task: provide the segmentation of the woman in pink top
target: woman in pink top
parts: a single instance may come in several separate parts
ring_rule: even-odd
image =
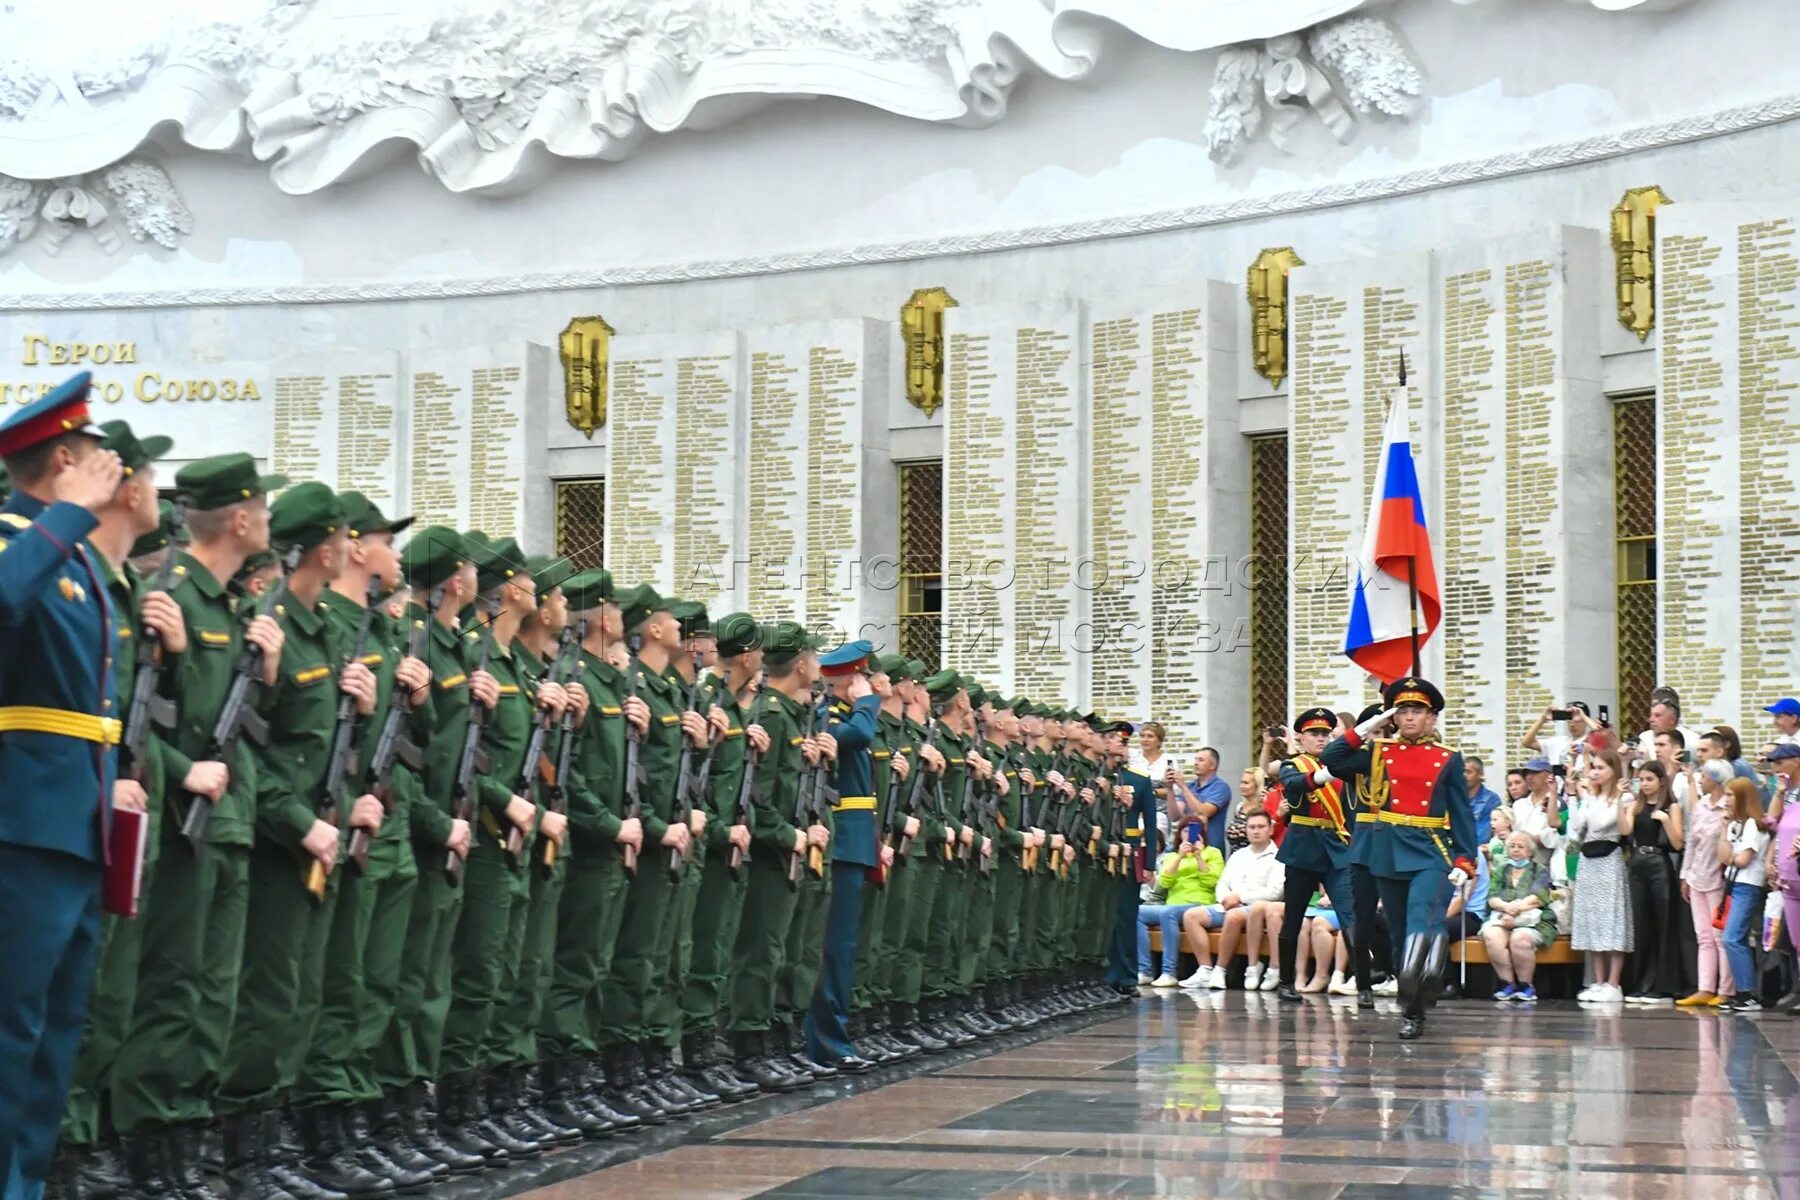
[[[1776,823],[1776,833],[1769,852],[1773,865],[1768,877],[1782,895],[1784,925],[1791,939],[1800,933],[1800,785],[1800,745],[1776,744],[1769,754],[1769,760],[1776,775],[1770,816]],[[1791,1013],[1800,1012],[1800,1004],[1790,1002],[1781,1006]]]
[[[1730,762],[1711,760],[1687,771],[1689,794],[1699,796],[1691,805],[1681,874],[1683,898],[1690,904],[1698,948],[1698,991],[1676,1003],[1683,1007],[1722,1007],[1725,999],[1735,994],[1735,983],[1723,950],[1720,932],[1713,927],[1713,916],[1725,893],[1718,848],[1725,822],[1726,789],[1734,775]]]

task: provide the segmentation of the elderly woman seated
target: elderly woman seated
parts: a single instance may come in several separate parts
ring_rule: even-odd
[[[1551,907],[1552,887],[1549,870],[1534,859],[1535,839],[1523,832],[1513,832],[1507,839],[1505,859],[1494,868],[1488,901],[1488,918],[1481,931],[1490,963],[1502,985],[1493,997],[1498,1001],[1534,1001],[1537,997],[1533,984],[1537,952],[1553,943],[1558,935]]]

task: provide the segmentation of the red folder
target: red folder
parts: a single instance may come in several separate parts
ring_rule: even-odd
[[[148,814],[129,809],[115,808],[112,815],[110,863],[104,869],[102,897],[103,912],[133,919],[138,915],[147,845]]]

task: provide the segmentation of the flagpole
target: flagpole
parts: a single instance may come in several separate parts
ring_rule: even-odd
[[[1407,558],[1407,569],[1409,593],[1409,609],[1411,628],[1411,648],[1412,672],[1414,676],[1422,676],[1420,618],[1415,570],[1415,558],[1409,554]],[[1399,355],[1399,381],[1401,393],[1396,402],[1404,403],[1406,399],[1405,388],[1407,377],[1404,349]]]

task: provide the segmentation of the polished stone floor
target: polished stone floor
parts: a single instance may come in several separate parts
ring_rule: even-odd
[[[1424,1041],[1402,1045],[1390,1001],[1374,1014],[1359,1014],[1351,1001],[1314,998],[1298,1009],[1277,1005],[1270,994],[1158,994],[1041,1041],[933,1064],[907,1077],[873,1075],[804,1097],[774,1098],[654,1132],[650,1145],[583,1148],[597,1170],[520,1192],[533,1200],[923,1197],[1005,1200],[1097,1196],[1377,1198],[1446,1197],[1800,1198],[1800,1018],[1685,1013],[1669,1009],[1592,1012],[1559,1003],[1531,1010],[1467,1001],[1441,1004]],[[580,1159],[549,1160],[555,1175],[567,1175]]]

